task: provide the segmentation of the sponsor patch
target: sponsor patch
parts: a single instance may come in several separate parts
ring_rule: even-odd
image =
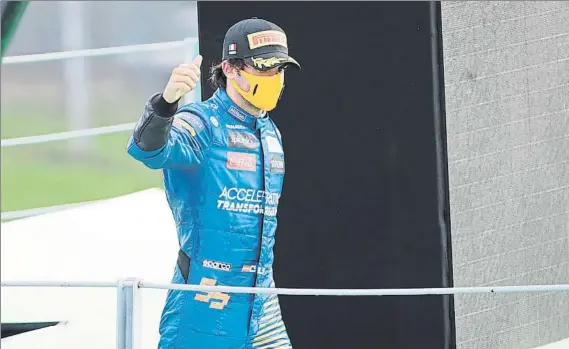
[[[265,138],[267,139],[266,140],[268,149],[268,151],[272,153],[276,153],[283,154],[283,150],[277,138],[269,136]]]
[[[237,44],[233,43],[231,44],[229,44],[228,49],[228,53],[232,55],[236,54],[237,52]]]
[[[186,122],[179,118],[176,118],[173,123],[173,127],[174,126],[181,130],[184,129],[188,130],[191,136],[194,137],[195,137],[197,133],[196,133],[195,129]]]
[[[283,174],[285,172],[284,169],[284,157],[281,155],[271,155],[270,160],[270,172],[273,173]]]
[[[254,273],[265,274],[266,272],[266,268],[259,267],[259,268],[255,265],[246,265],[244,266],[243,266],[241,271],[243,272]]]
[[[287,38],[285,34],[279,31],[273,30],[268,30],[252,33],[247,35],[250,50],[253,49],[265,46],[274,45],[279,45],[287,48]]]
[[[218,107],[216,104],[210,103],[208,104],[204,104],[205,107],[209,109],[211,109],[215,111],[219,108]]]
[[[217,119],[218,118],[216,118],[213,116],[211,116],[210,119],[211,123],[216,127],[220,126],[219,125],[219,123]]]
[[[227,152],[227,160],[226,167],[229,169],[247,171],[256,171],[256,154],[241,153],[235,152]]]
[[[204,124],[198,115],[190,114],[187,118],[189,122],[198,132],[204,129]]]
[[[244,132],[240,132],[228,131],[228,146],[231,148],[245,149],[252,150],[259,148],[259,142],[254,134]]]
[[[267,216],[276,216],[278,204],[280,197],[280,193],[274,193],[253,189],[230,187],[224,187],[217,200],[217,209],[225,211],[235,212],[264,215]]]
[[[231,271],[231,264],[223,262],[221,262],[210,260],[203,260],[202,262],[202,266],[206,268],[214,269],[228,272]]]
[[[243,125],[236,125],[226,124],[226,127],[229,129],[247,129],[247,127]]]
[[[228,110],[228,112],[239,120],[244,121],[246,120],[246,115],[233,106],[231,106]]]

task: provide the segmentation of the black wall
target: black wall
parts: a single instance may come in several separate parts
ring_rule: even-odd
[[[210,66],[220,61],[223,35],[234,22],[254,16],[275,22],[287,32],[290,52],[303,66],[302,71],[287,70],[285,92],[277,109],[271,113],[283,135],[287,162],[284,191],[279,211],[275,272],[278,287],[327,288],[402,288],[451,286],[447,172],[442,84],[440,37],[436,30],[440,25],[438,3],[419,2],[198,2],[200,49],[203,56],[203,98],[209,98],[213,92],[205,80]],[[280,296],[284,316],[295,349],[334,348],[446,349],[455,347],[452,298],[440,296],[344,297],[310,297]]]

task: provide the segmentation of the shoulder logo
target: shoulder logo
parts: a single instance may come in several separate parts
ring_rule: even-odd
[[[191,136],[194,137],[195,137],[197,133],[196,133],[195,129],[186,122],[179,118],[176,118],[173,123],[173,126],[178,127],[176,128],[183,129],[181,128],[188,130]]]
[[[219,123],[216,117],[212,116],[210,118],[211,123],[216,127],[220,126],[219,125]]]
[[[284,174],[285,170],[284,165],[284,157],[281,155],[271,155],[270,160],[270,172],[273,173]]]
[[[277,153],[282,154],[283,152],[283,150],[277,138],[271,136],[267,136],[266,139],[268,151],[271,153]]]

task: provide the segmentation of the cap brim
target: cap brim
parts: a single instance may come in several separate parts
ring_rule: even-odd
[[[293,58],[289,56],[282,52],[274,52],[270,53],[266,53],[258,55],[251,57],[245,58],[245,62],[249,65],[259,70],[264,71],[272,69],[276,67],[280,67],[284,65],[292,65],[300,69],[301,67],[299,63]]]

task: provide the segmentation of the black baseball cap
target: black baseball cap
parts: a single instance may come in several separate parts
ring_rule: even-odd
[[[278,26],[268,21],[254,17],[250,19],[243,20],[233,25],[226,33],[223,45],[223,60],[238,58],[244,59],[247,64],[261,70],[268,70],[278,66],[289,64],[300,68],[300,64],[294,59],[288,55],[288,51],[287,38],[285,32]]]

